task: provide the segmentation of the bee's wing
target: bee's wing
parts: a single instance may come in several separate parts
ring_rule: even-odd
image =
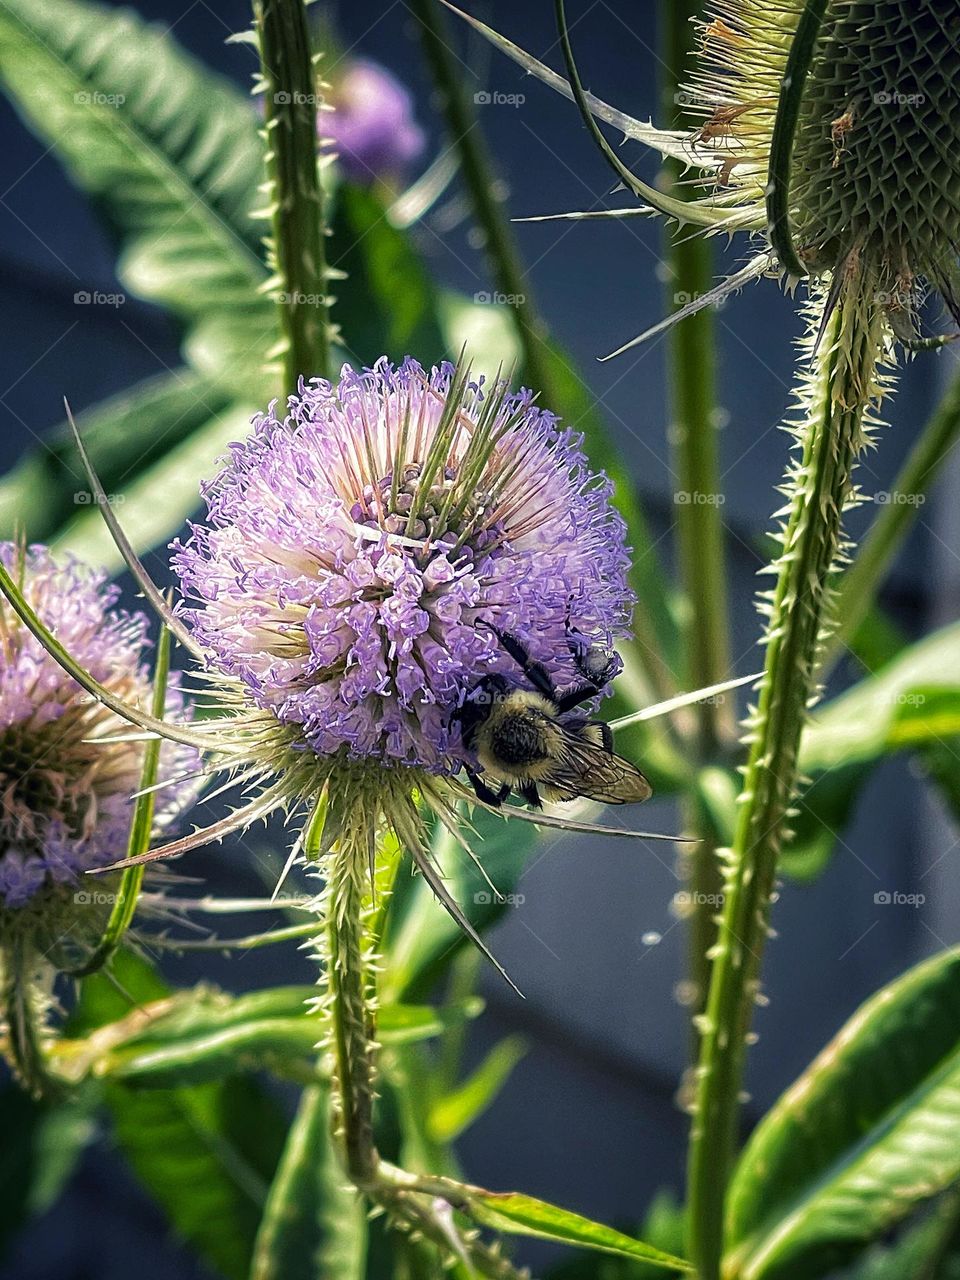
[[[578,797],[585,797],[599,802],[616,804],[637,803],[647,800],[652,793],[652,788],[642,773],[629,762],[605,749],[601,744],[590,740],[577,731],[559,725],[562,732],[562,743],[555,759],[555,767],[541,788],[548,798],[572,800]]]

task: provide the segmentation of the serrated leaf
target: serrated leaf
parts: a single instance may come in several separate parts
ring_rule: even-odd
[[[150,379],[78,416],[78,425],[94,465],[108,494],[116,494],[211,420],[223,413],[234,400],[208,380],[184,369]],[[55,532],[91,505],[91,494],[66,421],[45,435],[43,442],[24,454],[18,464],[0,480],[0,537],[9,538],[17,527],[25,529],[29,539],[48,541]]]
[[[218,460],[232,441],[244,438],[248,433],[254,405],[229,403],[223,412],[202,422],[190,436],[168,451],[161,461],[145,471],[118,496],[118,517],[125,533],[135,552],[140,556],[156,547],[163,547],[201,505],[200,482],[216,473]],[[84,512],[69,522],[50,542],[54,550],[74,555],[81,560],[117,573],[123,569],[123,559],[104,520],[96,507],[85,506],[78,509]]]
[[[267,1202],[255,1245],[250,1280],[363,1280],[367,1225],[363,1202],[341,1172],[331,1141],[331,1121],[328,1089],[317,1086],[304,1090]]]
[[[875,995],[857,1013],[765,1117],[740,1159],[730,1191],[725,1275],[732,1280],[817,1280],[895,1225],[918,1204],[951,1184],[960,1174],[960,951],[952,950],[923,963]]]
[[[317,1017],[308,1009],[317,992],[310,985],[269,989],[237,997],[202,987],[138,1004],[134,1014],[104,1021],[95,1034],[83,1039],[61,1039],[53,1052],[58,1071],[70,1078],[100,1077],[144,1087],[167,1088],[222,1079],[240,1070],[269,1069],[298,1062],[303,1070],[310,1070],[316,1059],[321,1030]],[[473,997],[437,1010],[429,1006],[384,1004],[378,1012],[378,1037],[385,1046],[415,1044],[438,1036],[482,1009],[482,1001]]]
[[[5,88],[31,126],[54,147],[79,186],[93,196],[122,244],[120,278],[132,291],[190,317],[226,307],[268,312],[271,304],[256,293],[267,277],[260,246],[262,229],[250,216],[263,170],[256,115],[249,99],[184,53],[161,27],[148,25],[132,13],[74,0],[8,0],[0,11],[0,70]]]
[[[665,1269],[690,1273],[693,1267],[684,1261],[613,1229],[559,1207],[523,1194],[482,1192],[471,1189],[470,1200],[471,1210],[478,1219],[494,1229],[508,1233],[533,1236],[566,1244],[581,1245],[600,1252],[642,1260]]]

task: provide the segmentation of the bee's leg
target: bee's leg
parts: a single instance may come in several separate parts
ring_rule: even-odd
[[[488,623],[483,623],[495,633],[506,652],[516,661],[532,684],[538,691],[552,702],[556,700],[556,692],[550,675],[542,664],[531,659],[526,647],[515,637],[508,633],[502,631]]]
[[[542,809],[542,802],[536,784],[531,781],[523,784],[519,787],[520,794],[527,804],[534,808],[538,809]]]
[[[554,699],[558,712],[562,714],[575,708],[595,697],[601,692],[602,687],[591,680],[586,681]]]
[[[511,787],[507,784],[503,784],[497,792],[490,788],[476,771],[466,768],[467,775],[479,800],[483,803],[499,809],[510,793]]]

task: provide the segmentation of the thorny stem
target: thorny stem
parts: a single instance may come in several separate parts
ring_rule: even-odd
[[[719,471],[713,314],[707,307],[674,326],[667,341],[674,465],[681,500],[676,505],[678,560],[688,610],[684,630],[689,688],[702,688],[724,681],[731,674],[726,560]],[[688,856],[689,883],[693,906],[689,919],[690,977],[697,994],[691,1012],[703,1011],[710,971],[709,953],[716,939],[715,907],[723,887],[715,832],[704,807],[692,798],[685,820],[701,838]],[[665,71],[663,93],[667,115],[674,127],[682,128],[687,121],[678,100],[688,66],[694,31],[691,20],[700,10],[699,0],[665,0],[661,5]],[[703,237],[671,235],[667,243],[669,305],[674,310],[711,289],[714,251]],[[718,702],[704,701],[696,706],[694,757],[699,768],[717,760],[719,747],[735,740],[734,702],[726,697]],[[695,197],[696,191],[681,184],[682,166],[673,160],[666,165],[674,195]]]
[[[788,832],[789,807],[797,779],[797,753],[808,704],[815,693],[820,640],[829,593],[829,577],[841,548],[843,507],[851,493],[850,477],[877,392],[875,373],[882,335],[882,320],[870,280],[855,264],[845,274],[838,301],[809,374],[798,436],[803,456],[788,474],[789,513],[769,609],[765,669],[756,712],[750,724],[749,750],[733,847],[729,854],[725,898],[706,1012],[701,1021],[703,1031],[688,1173],[690,1247],[699,1280],[718,1280],[722,1253],[724,1199],[735,1152],[747,1036],[758,989],[760,960],[768,930],[768,913],[779,850]]]
[[[539,390],[549,406],[557,403],[544,350],[545,327],[537,312],[515,242],[496,195],[498,185],[486,144],[465,90],[465,70],[453,53],[445,16],[438,0],[411,0],[411,8],[418,25],[424,54],[441,101],[451,146],[457,153],[475,215],[486,240],[485,246],[497,290],[511,300],[510,308],[522,349],[526,376],[532,386]]]
[[[333,1123],[347,1174],[360,1189],[368,1189],[375,1180],[378,1158],[374,1142],[373,1115],[375,1092],[375,1023],[370,1000],[371,982],[364,956],[364,880],[369,874],[369,847],[377,833],[357,814],[351,822],[349,788],[345,788],[343,831],[325,861],[326,888],[323,902],[327,915],[327,1010],[330,1020],[330,1045],[333,1057]]]
[[[960,436],[960,373],[954,378],[930,419],[922,430],[889,491],[892,500],[882,506],[863,540],[851,565],[839,582],[837,611],[838,626],[826,645],[824,667],[830,665],[851,640],[868,612],[891,561],[906,532],[917,517],[922,496],[929,490]]]
[[[317,156],[317,85],[303,0],[254,0],[264,85],[266,160],[271,186],[272,245],[279,311],[284,338],[282,396],[295,392],[299,376],[328,375],[331,334],[324,239],[325,235],[324,206]]]
[[[382,1162],[375,1146],[374,1111],[378,1045],[375,1038],[376,960],[368,951],[378,939],[385,903],[401,851],[388,848],[383,836],[380,798],[372,798],[362,779],[331,786],[332,801],[326,815],[318,807],[304,839],[307,859],[316,858],[322,846],[324,825],[331,824],[336,835],[322,865],[326,883],[319,905],[326,915],[326,933],[320,944],[326,963],[324,1009],[329,1025],[328,1047],[332,1059],[331,1104],[333,1131],[345,1173],[374,1206],[386,1211],[395,1226],[413,1237],[422,1236],[447,1255],[461,1248],[479,1275],[494,1280],[521,1280],[522,1274],[494,1248],[477,1239],[475,1232],[463,1233],[448,1220],[449,1208],[470,1212],[456,1192],[457,1182],[442,1180],[443,1190],[420,1189],[416,1176]],[[378,852],[376,881],[377,903],[373,907],[369,871]],[[409,803],[409,798],[393,795],[391,803]]]

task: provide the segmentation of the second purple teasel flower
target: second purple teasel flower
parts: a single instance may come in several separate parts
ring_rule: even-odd
[[[426,139],[414,116],[413,98],[408,89],[387,69],[368,59],[356,58],[347,60],[330,74],[330,85],[323,95],[330,110],[319,114],[318,127],[323,138],[332,143],[341,167],[351,181],[364,185],[379,181],[395,181],[403,177],[409,166],[423,153]]]

